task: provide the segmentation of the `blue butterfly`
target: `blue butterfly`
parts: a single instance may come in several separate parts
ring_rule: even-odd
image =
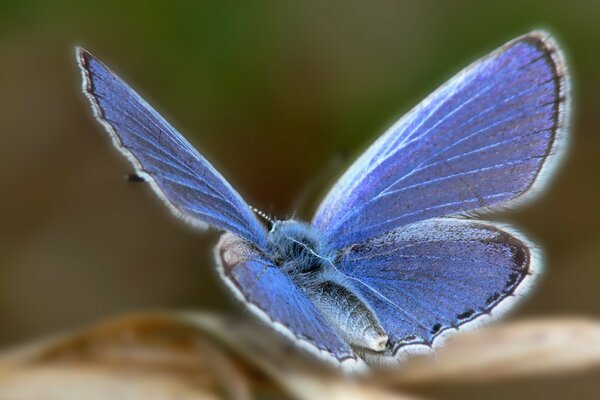
[[[178,217],[202,229],[208,226],[224,231],[215,251],[218,271],[229,288],[248,308],[303,348],[348,370],[397,361],[411,354],[428,351],[441,343],[448,334],[472,328],[499,317],[528,290],[541,269],[540,251],[519,232],[505,225],[469,218],[531,199],[545,186],[566,146],[569,105],[569,84],[564,59],[555,42],[545,32],[531,32],[510,42],[463,70],[397,122],[361,155],[326,195],[310,223],[295,220],[273,221],[268,230],[255,213],[219,172],[139,95],[91,54],[78,47],[76,56],[83,76],[83,89],[97,117],[109,133],[116,147],[131,161],[136,171]]]

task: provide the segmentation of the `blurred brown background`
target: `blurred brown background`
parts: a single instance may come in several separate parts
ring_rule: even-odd
[[[132,169],[110,144],[79,91],[80,81],[74,58],[74,45],[81,45],[96,54],[140,92],[212,161],[251,204],[280,218],[291,216],[297,196],[319,175],[327,174],[299,214],[307,218],[319,197],[356,155],[390,124],[462,67],[508,40],[537,27],[549,29],[567,53],[574,88],[571,145],[567,159],[543,197],[527,207],[494,218],[516,224],[546,250],[546,274],[534,293],[511,318],[553,315],[600,316],[600,210],[600,126],[599,3],[592,1],[550,1],[454,2],[345,0],[337,1],[218,2],[166,2],[159,6],[144,2],[4,1],[0,3],[0,180],[2,189],[0,247],[0,345],[6,347],[123,312],[153,309],[238,309],[215,275],[211,253],[217,233],[199,233],[174,220],[146,186],[126,183],[122,177]],[[428,395],[446,397],[524,398],[523,393],[536,398],[596,398],[600,385],[593,372],[585,375],[476,387],[432,388]]]

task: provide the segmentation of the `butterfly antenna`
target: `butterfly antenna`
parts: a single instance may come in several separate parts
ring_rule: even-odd
[[[269,216],[265,213],[252,206],[249,207],[258,215],[264,219],[269,223],[269,230],[273,226],[275,222],[274,219]]]

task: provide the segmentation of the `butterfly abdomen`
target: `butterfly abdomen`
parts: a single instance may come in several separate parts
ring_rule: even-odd
[[[372,350],[378,352],[384,351],[388,342],[388,336],[373,312],[364,301],[360,298],[349,288],[340,283],[333,280],[325,280],[309,288],[307,293],[318,308],[346,341],[353,346]]]

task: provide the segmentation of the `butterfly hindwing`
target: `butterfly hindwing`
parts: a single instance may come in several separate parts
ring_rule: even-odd
[[[565,105],[568,87],[564,62],[554,42],[543,33],[533,32],[511,42],[476,62],[449,81],[394,125],[357,160],[330,191],[313,218],[313,224],[321,230],[332,247],[341,248],[407,224],[432,218],[488,209],[495,206],[507,205],[539,186],[555,164],[565,138],[562,134],[566,119]]]
[[[266,257],[244,240],[225,232],[215,250],[219,273],[230,288],[255,314],[274,326],[277,330],[305,348],[328,361],[341,364],[349,369],[361,367],[361,363],[351,348],[338,334],[323,317],[300,288],[293,284],[291,280]]]
[[[354,245],[343,251],[340,260],[340,269],[351,278],[355,288],[375,312],[390,338],[386,352],[365,355],[372,358],[382,357],[390,359],[405,353],[430,347],[445,333],[479,324],[496,317],[509,307],[520,295],[526,292],[539,272],[540,262],[539,255],[533,246],[519,234],[506,227],[491,223],[464,219],[440,218],[415,223]]]
[[[208,161],[193,148],[184,138],[126,83],[88,52],[82,49],[77,49],[77,57],[83,78],[83,90],[90,101],[96,116],[109,132],[115,145],[134,165],[137,175],[148,181],[156,192],[176,215],[195,225],[203,227],[208,224],[220,229],[230,231],[258,245],[264,245],[266,236],[265,228],[258,221],[250,208],[239,195]]]

